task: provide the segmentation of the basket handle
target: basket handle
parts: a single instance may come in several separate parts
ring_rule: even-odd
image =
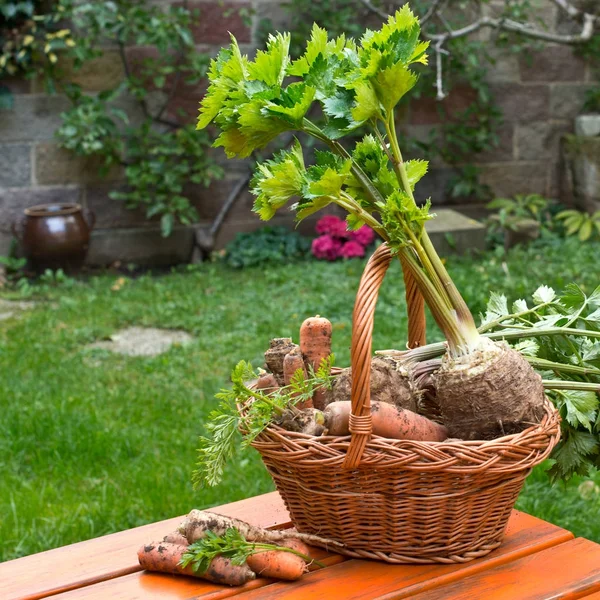
[[[393,255],[388,245],[385,243],[380,245],[368,261],[361,278],[353,312],[351,352],[352,381],[351,386],[351,398],[352,408],[349,425],[351,440],[342,467],[350,469],[357,467],[372,433],[372,420],[370,408],[370,393],[372,336],[375,308],[380,287]]]

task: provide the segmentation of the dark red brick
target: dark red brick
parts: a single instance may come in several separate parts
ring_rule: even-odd
[[[211,2],[189,2],[190,10],[199,10],[199,15],[191,27],[195,42],[199,44],[228,44],[230,40],[229,33],[233,34],[240,43],[247,43],[251,41],[251,29],[248,21],[241,10],[249,14],[253,6],[248,2],[224,2],[215,1]]]
[[[410,118],[409,123],[412,125],[436,124],[441,122],[440,110],[450,118],[458,115],[468,108],[476,98],[476,93],[472,88],[465,86],[456,86],[443,101],[438,101],[434,98],[430,97],[422,97],[411,102],[410,109]]]

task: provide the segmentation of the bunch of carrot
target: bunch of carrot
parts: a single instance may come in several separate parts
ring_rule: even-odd
[[[270,371],[264,374],[256,383],[256,388],[271,393],[276,393],[280,385],[287,387],[295,376],[307,377],[307,373],[315,372],[331,354],[332,325],[327,319],[317,316],[305,320],[300,329],[299,345],[293,344],[291,338],[277,338],[271,341],[271,346],[265,354],[265,362]],[[408,393],[405,400],[395,404],[376,400],[371,400],[371,410],[373,434],[393,439],[407,439],[421,441],[442,441],[448,438],[448,433],[445,427],[407,408],[414,405],[413,393]],[[296,422],[303,422],[304,432],[315,436],[314,420],[318,422],[318,435],[347,436],[350,432],[351,400],[322,389],[316,389],[312,399],[296,404],[296,408],[311,416],[312,420],[303,420],[299,414],[295,418]],[[350,370],[338,370],[338,378],[351,378]],[[286,428],[290,428],[289,421],[284,420],[277,423]]]
[[[307,543],[324,546],[341,544],[314,536],[291,531],[272,531],[253,526],[242,521],[206,511],[192,510],[176,531],[165,536],[162,541],[146,544],[138,550],[138,560],[145,570],[199,577],[212,582],[233,586],[242,585],[258,576],[283,580],[296,580],[306,572],[309,564],[323,565],[311,557]]]

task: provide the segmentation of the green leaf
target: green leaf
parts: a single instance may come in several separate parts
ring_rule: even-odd
[[[549,303],[554,301],[556,297],[556,293],[553,289],[545,285],[541,285],[534,293],[532,297],[534,302],[536,305]]]
[[[248,64],[248,72],[251,78],[264,82],[269,86],[280,86],[284,79],[289,62],[289,47],[291,37],[289,33],[282,34],[278,33],[274,36],[269,34],[266,46],[268,50],[264,51],[259,50],[256,55],[255,61]]]
[[[592,423],[595,419],[598,406],[598,397],[596,393],[591,391],[569,390],[565,390],[557,394],[557,401],[558,405],[564,407],[566,414],[566,419],[574,428],[580,425],[589,431],[592,429]]]
[[[587,299],[585,294],[579,286],[573,283],[571,283],[566,286],[564,291],[560,298],[562,304],[573,311],[577,310],[583,307]]]
[[[512,308],[512,312],[515,313],[520,313],[524,312],[528,310],[528,306],[526,300],[522,299],[518,299],[513,303]]]
[[[372,81],[377,95],[386,112],[390,114],[393,109],[403,96],[414,87],[418,79],[417,75],[411,71],[407,66],[401,63],[397,63],[389,67],[379,71]]]
[[[308,73],[318,56],[325,57],[327,53],[328,35],[327,31],[314,23],[312,28],[310,40],[307,43],[306,52],[298,59],[292,63],[288,69],[288,74],[295,76],[302,76]]]
[[[278,103],[270,102],[266,104],[266,111],[271,114],[285,119],[293,125],[300,126],[302,120],[310,108],[315,94],[315,89],[302,83],[292,83],[287,89],[282,92],[281,98]]]
[[[512,347],[525,356],[536,357],[538,353],[539,349],[539,344],[534,340],[526,339],[519,342]]]
[[[405,165],[409,183],[411,190],[414,190],[416,184],[427,172],[429,163],[425,160],[416,159],[416,160],[407,161]]]
[[[487,311],[482,324],[486,324],[495,321],[502,317],[508,316],[509,313],[506,295],[495,292],[491,292],[489,300],[487,304]]]
[[[161,235],[164,237],[168,237],[171,233],[173,229],[174,220],[174,216],[170,213],[165,213],[161,218]]]
[[[351,112],[352,117],[357,123],[361,123],[376,117],[381,119],[381,111],[379,101],[372,85],[369,82],[361,81],[356,84],[355,91],[356,93],[354,106]]]
[[[589,458],[597,454],[599,445],[598,439],[591,433],[579,431],[569,428],[563,430],[562,440],[554,451],[552,457],[557,461],[549,473],[554,480],[559,479],[568,479],[574,474],[586,474],[590,466]]]
[[[347,120],[349,115],[350,115],[354,104],[354,94],[349,90],[341,89],[334,95],[328,98],[323,101],[323,109],[326,115],[333,117]]]
[[[302,195],[306,174],[301,145],[296,139],[291,149],[287,151],[281,151],[270,160],[258,165],[251,183],[251,191],[256,197],[253,208],[254,212],[258,213],[262,220],[268,220],[274,216],[277,210],[283,206],[293,197]]]
[[[580,241],[587,241],[591,235],[593,230],[593,226],[591,220],[586,219],[582,224],[579,230],[578,235]]]

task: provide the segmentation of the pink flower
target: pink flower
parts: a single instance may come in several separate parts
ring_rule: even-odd
[[[337,223],[332,223],[331,227],[329,232],[331,236],[345,240],[349,238],[351,234],[351,232],[347,230],[346,222],[340,219]]]
[[[371,228],[364,224],[362,227],[355,231],[351,232],[350,239],[360,244],[365,247],[369,246],[373,242],[375,237],[375,233]]]
[[[344,222],[338,217],[334,215],[326,215],[317,222],[316,227],[316,232],[320,234],[333,234],[333,230],[339,229],[339,223],[344,224]],[[344,227],[345,230],[345,224]]]
[[[332,261],[339,257],[342,246],[342,241],[335,239],[329,235],[321,235],[320,237],[316,238],[312,241],[311,250],[313,255],[317,258]]]
[[[340,251],[341,256],[345,258],[363,257],[365,254],[365,247],[356,241],[351,240],[344,243]]]

